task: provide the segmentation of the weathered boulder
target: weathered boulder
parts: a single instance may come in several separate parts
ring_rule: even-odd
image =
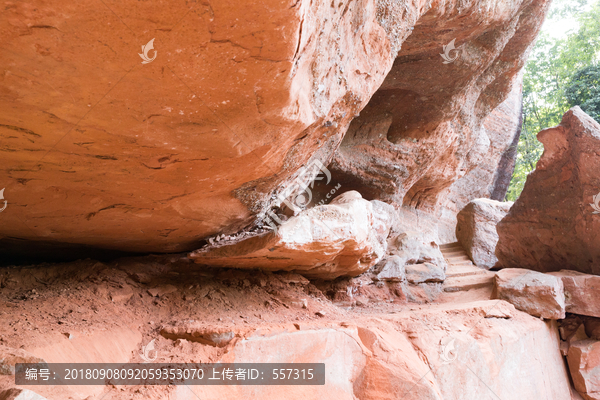
[[[581,273],[576,271],[566,270],[548,273],[562,280],[565,292],[566,306],[566,311],[571,313],[595,317],[600,317],[600,276]]]
[[[568,353],[567,358],[569,368],[575,389],[587,400],[600,400],[600,342],[595,340],[583,340],[571,343]]]
[[[391,255],[380,262],[382,267],[380,271],[376,276],[378,280],[382,280],[392,282],[401,282],[406,280],[406,269],[405,260],[401,257],[397,255]]]
[[[600,189],[600,125],[578,107],[574,107],[565,114],[559,126],[541,131],[537,139],[544,144],[544,152],[535,169],[528,177],[522,193],[506,216],[497,226],[499,238],[495,253],[503,267],[526,268],[545,272],[569,269],[592,274],[600,274],[600,215],[593,213],[598,203],[594,201]]]
[[[561,319],[565,318],[565,296],[562,281],[558,278],[551,275],[537,272],[520,269],[504,269],[496,273],[495,282],[495,297],[512,303],[518,309],[534,316],[541,317],[545,319]]]
[[[0,86],[1,181],[9,207],[0,215],[3,252],[25,250],[22,239],[39,241],[58,251],[62,243],[135,251],[169,252],[193,250],[200,239],[219,234],[232,234],[259,222],[264,213],[281,203],[277,196],[295,180],[301,166],[317,160],[327,166],[345,136],[348,140],[335,156],[336,176],[346,189],[365,188],[365,198],[387,200],[429,210],[456,179],[486,157],[490,144],[482,122],[509,94],[541,24],[549,0],[509,0],[498,4],[489,0],[396,2],[383,0],[282,2],[274,0],[193,5],[171,1],[155,7],[143,2],[113,4],[110,8],[91,0],[84,0],[68,5],[42,0],[33,8],[21,1],[10,5],[0,19],[3,44],[0,56],[6,66]],[[445,63],[438,53],[455,38],[459,55],[453,63]],[[138,52],[152,38],[154,61],[143,65]],[[369,102],[369,106],[346,135],[350,123]]]
[[[355,276],[361,274],[377,263],[385,253],[387,245],[386,240],[390,227],[388,223],[393,220],[385,211],[390,209],[379,204],[374,205],[365,199],[356,191],[349,191],[337,197],[329,204],[308,209],[282,223],[275,231],[255,236],[245,236],[207,246],[190,254],[189,257],[199,264],[227,266],[238,268],[259,268],[269,270],[282,270],[295,271],[306,276],[331,279],[341,276]]]
[[[393,281],[404,281],[410,273],[410,283],[440,282],[444,280],[447,263],[437,244],[432,241],[427,241],[423,234],[419,232],[405,232],[391,238],[388,242],[388,256],[375,268],[376,278],[380,280]]]
[[[407,281],[414,284],[427,283],[437,283],[445,281],[445,274],[444,270],[440,267],[431,263],[425,262],[426,263],[406,265],[406,277]]]
[[[374,1],[309,2],[287,3],[273,0],[238,3],[229,1],[194,6],[170,1],[156,7],[140,3],[105,6],[86,0],[68,7],[42,0],[32,9],[23,2],[10,7],[2,16],[3,49],[1,57],[9,67],[1,84],[0,129],[3,138],[2,165],[9,208],[2,214],[1,236],[81,243],[139,251],[174,251],[193,248],[198,238],[224,231],[233,232],[271,205],[271,194],[313,156],[325,161],[333,152],[354,115],[367,103],[390,69],[402,41],[411,33],[412,19],[393,12],[392,5]],[[138,49],[153,38],[155,60],[143,66]],[[411,14],[418,15],[422,7],[411,4]],[[30,71],[25,78],[17,71]]]
[[[497,260],[495,253],[496,244],[498,240],[498,235],[496,229],[496,225],[505,217],[513,203],[511,202],[500,202],[493,200],[482,198],[484,199],[475,199],[462,209],[457,216],[456,237],[463,247],[473,262],[480,267],[491,268],[496,264]]]

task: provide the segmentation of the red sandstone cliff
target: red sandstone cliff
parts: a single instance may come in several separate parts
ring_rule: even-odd
[[[445,202],[461,203],[490,190],[498,157],[514,136],[514,128],[491,132],[487,121],[509,95],[544,17],[548,1],[413,1],[404,3],[379,0],[330,2],[284,1],[151,4],[83,1],[68,5],[40,0],[7,4],[0,18],[2,73],[0,77],[0,182],[9,206],[0,215],[0,240],[3,252],[26,252],[27,240],[49,245],[56,253],[64,243],[130,251],[170,252],[195,249],[199,240],[220,233],[229,234],[261,223],[265,212],[280,205],[276,195],[290,185],[301,166],[316,159],[329,166],[343,190],[357,189],[368,199],[382,199],[437,218]],[[143,65],[139,48],[154,38],[155,60]],[[453,39],[457,49],[448,54],[456,60],[445,64],[440,52]],[[470,174],[478,177],[477,168],[484,170],[482,179],[470,181],[467,190],[459,182]]]

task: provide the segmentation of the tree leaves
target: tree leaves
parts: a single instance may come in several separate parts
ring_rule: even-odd
[[[600,122],[600,65],[590,65],[577,71],[572,78],[570,84],[565,90],[565,96],[570,106],[579,105],[588,115]]]

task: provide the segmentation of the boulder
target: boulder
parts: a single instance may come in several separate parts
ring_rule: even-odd
[[[457,216],[456,237],[463,247],[471,259],[477,266],[489,269],[493,267],[497,261],[495,254],[495,250],[498,239],[498,235],[496,229],[496,225],[505,217],[513,203],[511,202],[500,202],[493,200],[483,198],[473,200],[463,208]]]
[[[404,281],[410,273],[410,283],[439,282],[444,281],[447,264],[438,246],[435,242],[426,240],[425,235],[419,232],[405,232],[391,238],[388,242],[388,252],[389,256],[380,263],[375,270],[376,274],[376,279],[390,281]]]
[[[364,272],[377,263],[384,254],[387,247],[386,238],[390,228],[388,224],[392,219],[386,211],[391,211],[380,204],[376,205],[362,198],[357,191],[348,191],[337,197],[329,204],[308,209],[282,223],[275,231],[264,234],[236,239],[207,246],[190,254],[189,257],[199,264],[225,266],[239,268],[259,268],[267,270],[280,270],[295,271],[303,275],[316,278],[333,279],[342,276],[355,276]]]
[[[427,241],[422,233],[416,232],[406,232],[398,235],[392,239],[392,243],[389,248],[389,253],[397,255],[403,258],[407,264],[415,264],[427,262],[439,266],[445,272],[447,263],[438,245],[433,241]]]
[[[570,372],[575,389],[580,393],[585,400],[600,400],[600,342],[595,340],[582,340],[571,343],[568,351],[567,360]]]
[[[222,234],[230,235],[261,223],[261,215],[282,203],[277,195],[294,183],[302,166],[317,161],[326,166],[334,158],[333,176],[346,189],[360,189],[368,199],[391,200],[435,215],[437,202],[453,182],[495,153],[483,122],[510,94],[550,2],[546,0],[508,0],[493,7],[483,0],[425,2],[421,1],[248,1],[241,7],[233,1],[196,4],[170,1],[155,7],[146,2],[116,3],[109,8],[92,0],[82,0],[69,5],[41,0],[32,9],[29,3],[15,2],[3,13],[1,58],[5,67],[0,87],[1,180],[8,206],[2,213],[0,250],[30,254],[32,240],[52,254],[79,246],[142,252],[174,252],[195,250],[199,240]],[[149,46],[152,40],[155,59],[143,65],[139,55],[140,46]],[[451,42],[456,44],[452,62],[446,63],[439,53]]]
[[[500,265],[504,267],[526,268],[546,272],[568,269],[591,274],[600,274],[600,215],[594,210],[599,207],[600,175],[600,125],[578,107],[574,107],[565,114],[559,126],[541,131],[537,139],[544,144],[544,152],[535,169],[528,177],[522,193],[506,216],[497,226],[499,238],[496,250]]]
[[[406,265],[406,277],[407,281],[413,284],[428,283],[437,283],[445,281],[445,274],[444,270],[440,266],[425,262],[426,263]]]
[[[228,234],[253,221],[257,213],[270,207],[272,194],[314,156],[322,162],[331,156],[348,125],[380,85],[390,68],[402,42],[411,33],[412,17],[422,14],[421,6],[411,5],[411,18],[393,11],[392,6],[370,0],[353,3],[348,1],[288,4],[273,0],[248,2],[241,8],[227,2],[191,8],[187,3],[168,2],[158,8],[136,3],[98,8],[94,1],[85,0],[69,7],[43,0],[33,13],[25,3],[6,10],[2,58],[11,67],[11,79],[2,81],[0,91],[0,132],[4,145],[2,182],[7,182],[8,220],[0,225],[0,236],[85,244],[126,250],[171,252],[192,249],[198,239],[223,231]],[[156,60],[143,65],[138,52],[152,39]],[[47,72],[21,80],[13,74],[33,69]],[[154,32],[137,37],[130,32]],[[18,233],[28,226],[34,231]]]
[[[392,282],[401,282],[406,280],[406,275],[405,260],[401,257],[397,255],[392,255],[388,257],[381,261],[382,267],[381,271],[376,275],[377,279],[380,280]]]
[[[562,271],[548,273],[561,279],[565,290],[566,307],[566,311],[571,313],[595,317],[600,317],[600,276],[581,273],[576,271],[568,270],[560,270]]]
[[[495,297],[510,302],[518,309],[534,316],[546,319],[565,319],[565,296],[562,281],[558,278],[551,275],[537,272],[520,269],[504,269],[496,273],[495,282]]]

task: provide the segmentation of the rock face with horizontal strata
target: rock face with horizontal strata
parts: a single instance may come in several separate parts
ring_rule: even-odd
[[[535,169],[528,177],[522,193],[506,216],[496,227],[499,237],[496,252],[500,266],[531,269],[546,272],[568,269],[590,274],[600,274],[600,214],[594,214],[594,200],[600,189],[600,125],[578,107],[574,107],[564,115],[560,125],[541,131],[537,139],[544,144],[544,152]]]
[[[315,158],[327,165],[346,136],[334,163],[346,190],[355,182],[375,188],[364,192],[366,199],[387,199],[429,211],[456,179],[484,158],[489,146],[480,124],[508,95],[543,20],[549,1],[517,0],[498,2],[490,0],[397,2],[384,0],[283,2],[279,1],[192,3],[168,1],[162,8],[142,2],[105,4],[87,0],[66,5],[40,0],[34,9],[22,1],[9,5],[0,17],[3,40],[0,56],[6,66],[0,85],[1,181],[9,206],[1,215],[2,252],[26,252],[22,240],[46,243],[56,254],[62,244],[83,245],[131,251],[171,252],[197,249],[199,240],[217,234],[231,234],[259,222],[262,214],[277,205],[273,197],[289,185],[302,165]],[[151,63],[141,64],[139,48],[153,38],[156,57]],[[439,52],[454,38],[459,58],[445,65]],[[368,109],[352,122],[368,103]]]

